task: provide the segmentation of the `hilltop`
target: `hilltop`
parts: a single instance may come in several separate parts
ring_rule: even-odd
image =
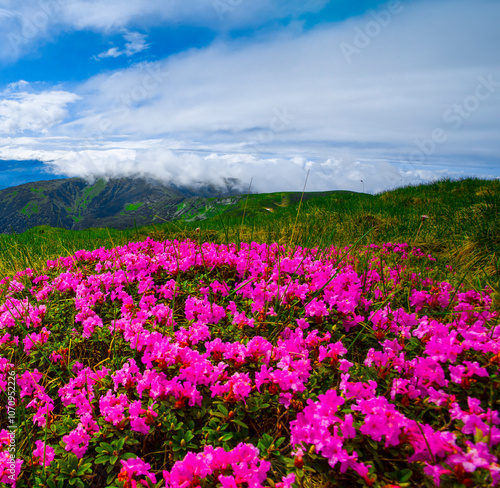
[[[223,188],[210,185],[199,187],[185,187],[166,184],[160,181],[141,178],[99,179],[92,183],[80,178],[70,178],[35,182],[0,190],[0,233],[21,233],[36,226],[45,225],[72,230],[78,230],[96,227],[107,227],[122,229],[146,225],[161,221],[169,221],[181,218],[187,214],[195,212],[202,206],[201,199],[208,197],[217,197],[221,204],[235,204],[239,198],[235,198],[238,193],[234,180],[228,180]]]

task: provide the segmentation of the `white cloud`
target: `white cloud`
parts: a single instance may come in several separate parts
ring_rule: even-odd
[[[125,34],[124,38],[128,41],[125,46],[125,55],[128,56],[132,56],[132,55],[143,51],[149,48],[149,46],[146,42],[146,36],[140,33],[136,32],[130,32]]]
[[[12,93],[6,98],[0,98],[0,134],[15,134],[26,131],[47,133],[51,127],[61,123],[65,118],[67,114],[66,106],[71,103],[79,99],[79,97],[73,93],[62,91],[47,91],[39,93],[32,93],[24,92]],[[24,87],[26,82],[19,85]]]
[[[291,17],[296,17],[305,12],[314,12],[318,11],[327,4],[329,0],[309,0],[305,2],[300,0],[292,0],[285,2],[281,0],[192,0],[188,3],[184,0],[172,0],[161,2],[154,0],[109,0],[104,3],[100,0],[74,0],[63,7],[62,15],[66,22],[78,28],[111,29],[127,27],[132,21],[136,24],[145,25],[153,25],[166,22],[175,24],[186,22],[192,25],[202,25],[218,29],[249,27],[263,24],[269,20]],[[222,9],[217,7],[223,5]]]
[[[120,48],[115,47],[111,47],[113,48],[110,48],[106,51],[102,52],[96,56],[95,57],[95,58],[100,59],[108,58],[110,57],[115,58],[120,56],[124,53],[118,49]]]
[[[0,17],[4,17],[9,18],[13,16],[13,13],[11,11],[4,9],[0,8]]]
[[[179,185],[194,186],[210,183],[218,185],[223,183],[223,178],[231,177],[238,179],[242,190],[246,190],[252,180],[252,191],[263,192],[290,191],[302,191],[308,173],[307,190],[312,191],[323,191],[337,189],[358,191],[377,192],[403,184],[418,183],[431,180],[450,173],[445,171],[427,171],[415,168],[405,172],[386,162],[365,164],[350,160],[330,159],[318,162],[299,157],[293,158],[276,158],[266,159],[247,154],[220,154],[214,153],[203,155],[190,152],[173,151],[160,147],[137,150],[123,149],[93,150],[67,153],[63,158],[57,159],[48,164],[51,171],[68,176],[79,176],[89,178],[98,177],[149,176]]]
[[[136,32],[127,32],[124,36],[125,40],[127,41],[123,50],[119,50],[117,47],[113,47],[95,56],[96,59],[101,59],[111,57],[115,58],[124,55],[130,57],[149,48],[149,44],[146,43],[146,36],[140,33]]]
[[[4,95],[21,91],[21,90],[29,88],[30,85],[28,81],[23,80],[19,80],[19,81],[12,83],[9,84],[4,91],[0,95]]]

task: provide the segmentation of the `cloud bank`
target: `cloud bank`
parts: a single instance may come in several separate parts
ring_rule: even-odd
[[[127,148],[125,143],[121,147],[81,150],[38,151],[9,148],[0,148],[0,159],[8,155],[16,159],[44,159],[46,170],[56,175],[71,177],[83,177],[92,182],[96,178],[145,177],[155,178],[181,186],[224,185],[224,178],[236,178],[242,191],[251,190],[257,192],[302,191],[305,182],[307,191],[347,190],[374,193],[407,184],[417,184],[449,175],[446,171],[432,171],[415,168],[405,171],[385,161],[364,163],[347,159],[329,159],[322,161],[312,161],[301,157],[289,158],[259,158],[253,155],[237,154],[198,153],[168,149],[158,141],[143,142],[140,148]]]

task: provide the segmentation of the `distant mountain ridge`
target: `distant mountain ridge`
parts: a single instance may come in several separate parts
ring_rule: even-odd
[[[121,229],[184,218],[205,205],[204,198],[215,198],[227,205],[235,204],[241,198],[236,179],[226,179],[223,186],[206,185],[199,187],[186,187],[169,184],[156,180],[141,178],[99,179],[92,183],[80,178],[55,179],[54,180],[38,181],[0,190],[0,233],[6,234],[23,232],[35,226],[44,225],[76,230],[94,227],[109,227]]]

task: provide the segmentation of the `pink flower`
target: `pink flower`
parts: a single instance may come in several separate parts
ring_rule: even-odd
[[[251,487],[259,488],[266,477],[271,464],[267,461],[259,459],[259,450],[252,445],[240,443],[232,450],[227,452],[221,448],[214,449],[211,445],[205,446],[203,452],[196,454],[188,452],[182,461],[177,461],[170,471],[163,471],[164,478],[166,483],[166,488],[176,488],[194,486],[199,486],[194,481],[198,482],[217,471],[232,469],[233,474],[217,474],[218,481],[224,486],[236,487],[244,483]]]
[[[353,440],[356,436],[356,431],[354,427],[353,426],[353,418],[352,414],[349,414],[345,415],[344,421],[340,423],[341,433],[342,433],[342,437],[346,439],[353,438]]]
[[[339,341],[335,343],[331,343],[326,346],[319,346],[319,353],[318,362],[321,362],[327,358],[330,358],[335,361],[337,360],[338,356],[341,356],[347,353],[347,349],[343,346],[342,342]]]
[[[75,373],[78,373],[80,371],[84,368],[84,365],[80,362],[76,361],[72,367],[72,371]]]
[[[51,446],[47,445],[41,440],[37,440],[35,443],[36,447],[33,451],[33,457],[38,458],[36,462],[37,465],[49,466],[53,460],[55,456],[55,451]]]
[[[466,441],[467,447],[467,452],[454,454],[447,458],[447,463],[453,466],[461,464],[466,472],[473,472],[478,468],[483,468],[488,469],[491,463],[496,463],[496,458],[490,453],[486,443],[482,442],[475,444],[469,441]]]
[[[452,474],[454,473],[450,470],[445,468],[439,465],[431,465],[426,463],[426,465],[424,468],[424,473],[427,475],[432,477],[435,484],[439,487],[440,485],[441,480],[440,479],[442,475],[448,474]]]
[[[14,488],[16,487],[16,481],[19,476],[23,462],[25,462],[21,459],[17,459],[13,462],[9,448],[14,437],[14,432],[10,432],[4,429],[0,433],[0,483],[4,483],[6,485],[10,485]]]
[[[305,319],[301,318],[300,319],[296,319],[296,324],[297,322],[298,327],[304,330],[310,327],[309,323]]]
[[[65,450],[69,452],[73,452],[78,458],[82,458],[86,451],[88,447],[88,443],[91,437],[87,433],[82,424],[79,424],[77,428],[70,432],[70,434],[63,436],[62,440],[66,443]]]
[[[128,399],[126,395],[122,394],[116,397],[111,393],[111,390],[108,390],[105,396],[101,397],[99,401],[99,405],[101,412],[103,416],[106,421],[111,422],[116,426],[125,419],[124,413],[125,409],[128,405]]]
[[[370,398],[374,396],[377,387],[377,383],[373,380],[369,380],[368,383],[360,382],[351,382],[347,381],[350,376],[347,372],[346,374],[341,374],[340,389],[344,392],[347,398],[354,398],[358,399],[365,398]]]
[[[328,316],[329,313],[324,302],[315,298],[306,305],[305,310],[306,317],[319,317]]]
[[[121,460],[122,468],[118,476],[118,480],[124,482],[128,482],[128,486],[132,488],[136,488],[137,482],[136,478],[143,476],[149,479],[153,484],[156,484],[156,478],[154,474],[149,471],[151,468],[150,464],[143,461],[139,458],[135,459]],[[138,482],[145,487],[149,486],[148,483],[144,478]]]
[[[276,488],[292,488],[294,481],[295,483],[296,478],[294,473],[290,473],[289,475],[283,477],[281,482],[277,482],[275,485]]]

